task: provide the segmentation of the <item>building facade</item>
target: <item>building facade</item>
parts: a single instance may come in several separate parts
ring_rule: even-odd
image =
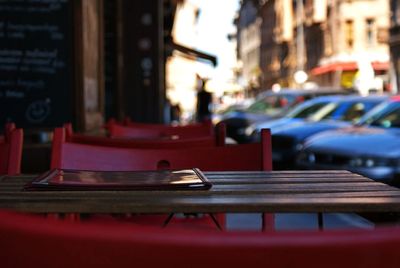
[[[287,87],[291,85],[291,75],[293,71],[294,60],[293,62],[294,52],[293,43],[294,31],[293,24],[294,22],[292,0],[272,0],[262,2],[262,16],[263,20],[262,35],[262,55],[261,59],[262,63],[264,87],[269,88],[279,85],[281,87]],[[266,75],[270,73],[270,76]]]
[[[185,115],[194,113],[193,107],[195,107],[196,95],[196,74],[197,70],[195,62],[196,61],[196,57],[188,55],[177,50],[173,50],[170,57],[166,60],[166,93],[171,105],[179,105]],[[171,34],[174,42],[185,46],[191,48],[195,46],[196,38],[196,26],[199,12],[199,8],[193,4],[187,1],[182,1],[177,7],[175,14],[173,26]]]
[[[260,66],[261,87],[267,89],[275,85],[287,87],[301,87],[310,86],[351,88],[359,90],[363,94],[368,94],[369,90],[382,91],[389,89],[389,34],[390,18],[389,1],[385,0],[265,0],[257,2],[259,10],[258,17],[261,21]],[[294,79],[299,71],[303,71],[307,74],[306,81],[300,83]],[[396,31],[392,27],[392,32]]]
[[[391,76],[391,82],[393,92],[398,92],[399,88],[400,68],[400,2],[397,0],[390,0],[391,17],[390,40],[389,44],[390,44],[391,61],[391,65],[393,72]]]
[[[316,3],[327,6],[319,8],[326,8],[326,18],[322,21],[320,26],[327,30],[324,33],[324,52],[317,66],[310,66],[309,71],[312,79],[320,85],[329,85],[338,86],[346,88],[355,88],[363,94],[368,94],[368,91],[373,90],[383,91],[389,81],[388,70],[389,72],[389,50],[388,41],[389,19],[389,3],[385,0],[363,1],[313,1]]]
[[[239,84],[246,90],[250,91],[257,91],[260,87],[260,59],[261,37],[260,28],[261,24],[261,20],[258,15],[259,5],[258,1],[250,0],[242,0],[235,22],[237,29],[236,39],[237,45],[237,51],[238,65],[237,72]]]

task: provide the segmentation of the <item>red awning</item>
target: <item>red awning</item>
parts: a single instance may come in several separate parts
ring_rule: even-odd
[[[342,71],[354,71],[358,70],[358,67],[356,62],[342,62],[338,63],[334,63],[326,65],[316,67],[311,70],[311,74],[314,75],[320,75],[331,72]],[[372,66],[374,70],[388,70],[389,68],[389,62],[372,62]]]

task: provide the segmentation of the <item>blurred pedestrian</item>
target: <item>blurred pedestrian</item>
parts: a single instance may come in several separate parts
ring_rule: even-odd
[[[168,124],[172,123],[173,124],[180,124],[181,110],[179,103],[177,103],[173,104],[167,97],[164,107],[164,123]]]
[[[181,109],[179,104],[177,103],[172,105],[171,106],[170,112],[171,114],[171,122],[174,123],[179,123],[180,121],[181,113]]]
[[[212,99],[212,95],[211,93],[206,91],[205,88],[207,80],[198,76],[197,75],[198,83],[197,101],[196,110],[196,116],[197,122],[203,122],[209,120],[211,120],[211,116],[212,112],[211,113]]]

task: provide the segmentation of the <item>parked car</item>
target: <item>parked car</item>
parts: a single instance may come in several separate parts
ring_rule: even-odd
[[[374,107],[388,98],[387,96],[381,96],[376,95],[367,97],[357,96],[348,96],[339,101],[331,103],[325,106],[314,115],[313,116],[322,118],[317,122],[310,120],[304,122],[300,124],[285,126],[275,130],[272,136],[272,155],[275,169],[289,169],[294,167],[295,162],[295,158],[300,149],[305,139],[313,135],[323,131],[341,128],[350,126],[363,115]]]
[[[249,102],[244,102],[230,105],[222,109],[218,109],[212,113],[212,121],[214,125],[215,125],[221,121],[227,114],[234,112],[245,110],[252,102],[252,100],[249,104]]]
[[[387,101],[378,106],[360,120],[359,124],[342,129],[324,132],[313,136],[306,140],[303,148],[299,154],[297,160],[298,167],[309,169],[345,169],[358,173],[376,180],[391,184],[400,185],[400,97],[393,97]]]
[[[266,128],[270,129],[273,134],[276,129],[278,129],[281,127],[301,123],[310,118],[326,105],[333,102],[336,102],[342,99],[344,97],[341,95],[332,95],[326,96],[317,97],[313,99],[306,101],[297,105],[286,114],[280,118],[253,123],[253,124],[246,128],[245,133],[249,140],[257,143],[260,139],[260,133],[262,129]],[[324,115],[320,114],[319,118],[313,116],[313,121],[319,121]]]
[[[287,113],[289,109],[306,100],[319,96],[345,93],[345,90],[323,89],[304,90],[294,89],[283,89],[278,92],[271,91],[271,90],[261,93],[253,103],[247,108],[243,110],[234,111],[226,114],[222,117],[220,121],[225,123],[227,131],[227,136],[233,139],[239,143],[244,143],[249,142],[248,138],[245,134],[246,128],[252,124],[259,121],[263,121],[280,117]]]

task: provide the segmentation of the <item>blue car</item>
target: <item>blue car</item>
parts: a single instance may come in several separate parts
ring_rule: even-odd
[[[254,102],[250,106],[243,110],[233,111],[224,115],[220,118],[220,122],[224,122],[226,126],[227,136],[239,143],[246,143],[250,142],[249,138],[244,134],[247,127],[256,122],[278,118],[284,115],[293,107],[302,102],[319,96],[337,94],[346,94],[345,90],[325,89],[304,90],[296,89],[283,89],[278,92],[274,92],[270,90],[259,94]]]
[[[331,96],[326,96],[318,97],[304,102],[296,106],[285,115],[283,117],[276,119],[258,122],[253,124],[247,128],[246,127],[245,134],[249,140],[256,142],[260,141],[260,133],[262,129],[266,128],[270,129],[273,134],[276,129],[278,129],[282,127],[301,123],[308,119],[312,119],[314,121],[318,121],[323,118],[323,114],[318,113],[318,117],[312,115],[315,114],[326,105],[331,103],[335,103],[343,99],[343,95],[335,95]]]
[[[375,95],[366,97],[358,96],[348,96],[337,102],[333,102],[325,106],[312,116],[319,117],[318,113],[323,114],[322,120],[317,122],[310,120],[308,120],[300,124],[286,126],[275,129],[272,135],[272,154],[274,166],[274,169],[289,169],[294,168],[296,155],[302,147],[304,140],[314,135],[323,131],[341,128],[350,126],[357,120],[374,107],[388,98],[387,96],[380,96]]]
[[[303,148],[299,154],[297,160],[297,165],[299,168],[312,169],[346,169],[363,175],[375,180],[384,182],[389,184],[400,185],[400,97],[392,97],[391,99],[378,106],[362,118],[358,124],[347,128],[324,132],[313,136],[306,140]]]

